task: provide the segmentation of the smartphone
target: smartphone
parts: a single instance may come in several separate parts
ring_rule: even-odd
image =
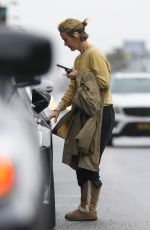
[[[67,73],[68,74],[73,71],[72,70],[72,69],[66,67],[59,64],[55,65],[57,66],[64,69]]]

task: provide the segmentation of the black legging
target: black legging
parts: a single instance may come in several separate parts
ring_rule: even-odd
[[[115,120],[115,115],[114,110],[112,105],[108,106],[104,106],[103,114],[102,125],[101,137],[100,146],[100,159],[102,155],[107,144],[110,139],[112,132]],[[84,183],[88,180],[91,180],[93,184],[97,187],[101,187],[102,185],[102,183],[100,179],[99,172],[96,172],[81,168],[79,168],[76,172],[78,183],[78,185],[82,187]]]

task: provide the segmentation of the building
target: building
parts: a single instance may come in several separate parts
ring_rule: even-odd
[[[127,71],[136,72],[150,72],[150,53],[147,48],[146,45],[145,41],[125,41],[122,48],[124,53],[127,54],[128,58],[127,63],[128,61],[127,67]]]
[[[146,47],[146,45],[144,41],[125,41],[123,45],[123,49],[125,53],[128,53],[134,57],[145,56],[147,56],[149,52],[148,51]]]

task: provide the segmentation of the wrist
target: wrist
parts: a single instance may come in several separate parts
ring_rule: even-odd
[[[56,109],[55,109],[52,111],[60,113],[60,111]]]

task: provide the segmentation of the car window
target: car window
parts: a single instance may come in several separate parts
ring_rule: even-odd
[[[112,85],[112,93],[150,93],[150,79],[146,78],[115,78],[114,80],[113,78]]]

